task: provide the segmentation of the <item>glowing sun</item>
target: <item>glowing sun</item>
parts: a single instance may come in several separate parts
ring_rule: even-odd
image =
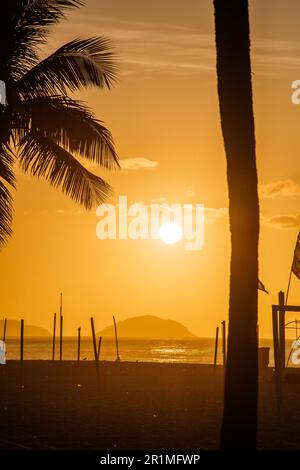
[[[182,231],[181,227],[177,224],[173,222],[167,222],[169,223],[164,223],[160,226],[159,231],[159,237],[161,241],[167,244],[174,244],[181,240],[182,238]]]

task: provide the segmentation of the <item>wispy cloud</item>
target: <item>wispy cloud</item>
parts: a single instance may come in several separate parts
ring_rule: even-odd
[[[156,167],[160,164],[156,161],[154,161],[146,158],[140,157],[141,158],[136,158],[122,159],[119,161],[120,165],[123,170],[134,170],[147,169],[151,169]]]
[[[147,158],[141,157],[135,157],[137,158],[119,159],[120,168],[123,170],[130,170],[151,169],[156,167],[160,164],[156,161]],[[89,161],[85,159],[79,158],[80,163],[87,169],[90,171],[94,171],[96,169],[101,167],[97,162]]]
[[[259,192],[261,198],[276,198],[281,197],[300,196],[300,185],[289,178],[285,180],[280,180],[260,186]]]
[[[253,67],[254,71],[270,72],[279,73],[285,70],[294,70],[300,67],[300,41],[282,39],[258,38],[254,38],[252,47],[253,57]]]
[[[300,230],[300,214],[291,214],[289,215],[277,215],[266,218],[262,217],[262,225],[273,227],[279,229],[292,229],[299,228]]]
[[[122,68],[121,73],[131,74],[139,71],[152,69],[176,73],[177,72],[188,74],[201,71],[215,71],[215,54],[213,34],[207,34],[198,29],[172,24],[155,23],[144,21],[130,21],[111,16],[102,16],[100,12],[92,15],[90,11],[82,10],[72,15],[72,20],[63,24],[63,29],[59,35],[50,37],[49,45],[52,50],[60,46],[62,40],[68,41],[74,36],[78,36],[78,30],[91,36],[103,35],[108,37],[113,41],[120,59]],[[62,38],[58,43],[58,37]]]
[[[101,14],[101,9],[92,11],[88,8],[74,12],[68,21],[61,26],[60,34],[49,36],[50,49],[59,47],[63,39],[67,41],[78,36],[79,31],[81,36],[88,35],[93,36],[104,35],[112,39],[122,63],[121,75],[129,75],[147,70],[160,71],[183,75],[205,72],[215,72],[215,41],[213,31],[210,35],[199,28],[189,27],[177,24],[153,22],[141,18],[141,20],[128,20],[121,17]],[[257,74],[272,75],[278,75],[290,70],[300,69],[300,41],[289,40],[282,38],[253,37],[252,44],[253,71]]]

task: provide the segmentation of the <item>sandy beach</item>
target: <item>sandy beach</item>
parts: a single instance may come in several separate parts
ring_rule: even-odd
[[[186,449],[217,449],[222,412],[223,372],[221,365],[215,369],[209,365],[100,362],[98,370],[93,362],[79,362],[25,361],[21,369],[19,361],[11,361],[0,369],[0,449]],[[276,412],[275,389],[271,369],[266,376],[260,378],[259,430],[258,443],[259,449],[298,449],[300,444],[299,428],[300,420],[300,407],[298,403],[300,384],[288,384],[284,385],[285,405],[283,422],[279,423]]]

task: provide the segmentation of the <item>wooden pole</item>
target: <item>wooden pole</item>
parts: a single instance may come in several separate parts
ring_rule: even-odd
[[[77,352],[77,361],[80,361],[80,351],[81,335],[81,327],[79,327],[78,330],[78,337]]]
[[[64,294],[60,293],[60,316],[64,315],[63,314],[63,295]]]
[[[5,342],[6,338],[6,334],[7,322],[7,318],[5,318],[4,323],[3,338],[3,342]]]
[[[292,276],[292,268],[291,268],[289,276],[288,284],[287,288],[286,299],[286,304],[287,306],[289,295],[291,282]]]
[[[217,363],[218,344],[219,328],[217,325],[216,330],[215,343],[214,360],[214,367],[216,367]]]
[[[223,365],[226,366],[226,321],[224,321],[226,320],[222,321],[222,343],[223,361]]]
[[[59,357],[60,361],[62,361],[63,353],[63,317],[64,316],[60,315],[60,352]]]
[[[54,313],[53,329],[53,333],[52,350],[52,361],[56,360],[55,359],[55,349],[56,333],[56,313]]]
[[[62,291],[60,294],[60,302],[59,313],[60,323],[59,342],[59,360],[62,361],[63,345],[63,319],[62,300]]]
[[[23,363],[24,355],[24,321],[22,318],[21,322],[20,339],[20,357],[21,363]]]
[[[285,369],[285,311],[283,310],[279,310],[278,315],[279,313],[279,347],[280,367],[281,379],[283,380],[284,379]],[[284,292],[280,291],[278,295],[278,301],[279,307],[283,308],[284,310],[285,303]]]
[[[116,361],[118,362],[120,361],[119,348],[118,340],[117,329],[117,325],[115,320],[115,316],[113,316],[114,326],[115,334],[116,348],[117,356]]]
[[[277,399],[277,404],[279,417],[281,420],[281,409],[282,397],[281,388],[280,365],[279,343],[278,326],[278,312],[276,306],[272,305],[272,315],[273,337],[274,358],[275,374],[276,391]]]
[[[95,362],[98,362],[98,354],[96,340],[96,336],[95,332],[94,321],[93,317],[91,317],[91,326],[92,332],[93,346]]]
[[[101,346],[102,342],[102,338],[100,335],[98,342],[97,357],[99,362],[100,358]]]
[[[273,340],[274,358],[275,374],[279,369],[279,345],[278,324],[278,313],[275,306],[272,306],[272,318],[273,336]]]

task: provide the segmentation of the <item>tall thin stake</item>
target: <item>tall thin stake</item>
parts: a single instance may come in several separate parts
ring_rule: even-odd
[[[98,361],[98,354],[96,340],[96,336],[95,332],[94,321],[93,317],[91,317],[91,324],[92,334],[93,346],[95,362],[97,363]]]
[[[223,365],[226,366],[226,321],[224,321],[226,320],[222,321],[222,343],[223,361]]]
[[[118,340],[117,329],[117,325],[115,320],[115,316],[113,316],[114,326],[115,334],[116,348],[117,356],[116,360],[117,362],[120,361],[119,348]]]
[[[278,306],[283,308],[278,311],[279,319],[279,358],[280,368],[281,380],[285,379],[284,378],[285,370],[285,312],[286,311],[282,310],[285,306],[286,305],[284,296],[284,292],[280,291],[278,295]]]
[[[102,342],[102,338],[100,335],[98,342],[97,357],[99,362],[100,358],[101,346]]]
[[[277,401],[277,406],[278,414],[280,421],[282,418],[282,389],[281,384],[280,361],[279,341],[278,322],[278,311],[274,304],[272,307],[272,315],[273,337],[274,356],[275,374],[276,391]]]
[[[77,361],[80,361],[80,347],[81,343],[80,345],[81,341],[81,327],[79,327],[78,330],[78,337],[77,352]]]
[[[55,350],[56,334],[56,313],[54,313],[53,329],[53,333],[52,350],[52,361],[56,360],[55,359]]]
[[[63,317],[64,316],[60,315],[60,356],[59,354],[60,361],[62,361],[63,353]]]
[[[62,360],[63,352],[63,295],[64,294],[60,293],[60,357],[60,361]]]
[[[286,295],[285,304],[286,305],[288,304],[288,300],[290,289],[291,282],[292,276],[292,266],[290,272],[289,277],[287,291]]]
[[[216,330],[215,344],[214,361],[214,367],[216,367],[217,363],[218,346],[219,327],[217,325]]]
[[[64,294],[60,293],[60,313],[61,317],[63,313],[63,295]]]
[[[20,357],[21,363],[23,363],[24,355],[24,319],[21,319],[21,323],[20,338]]]

